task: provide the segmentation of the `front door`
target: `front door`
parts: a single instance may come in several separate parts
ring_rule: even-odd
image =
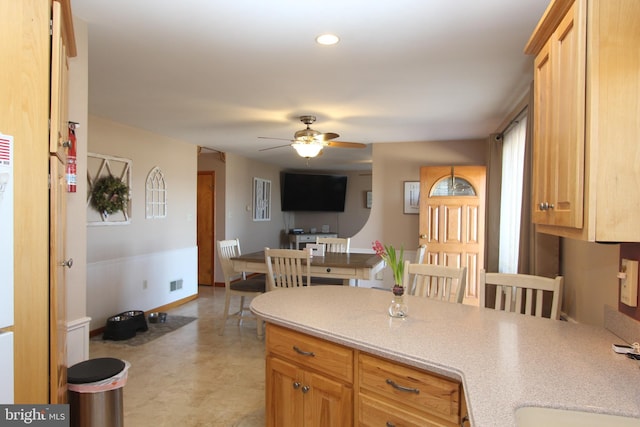
[[[197,234],[198,256],[198,284],[214,286],[215,234],[215,172],[198,172],[197,183]]]
[[[420,171],[420,219],[419,242],[426,245],[425,263],[467,268],[467,286],[465,294],[465,303],[477,305],[479,297],[478,283],[479,271],[484,265],[485,179],[487,169],[483,166],[435,166],[433,167],[422,167]]]

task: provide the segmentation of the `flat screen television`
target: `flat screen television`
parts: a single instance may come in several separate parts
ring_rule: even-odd
[[[338,175],[316,174],[288,173],[282,173],[281,211],[288,211],[331,212],[344,212],[347,183],[347,176]]]

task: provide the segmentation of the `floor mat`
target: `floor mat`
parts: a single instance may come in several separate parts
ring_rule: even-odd
[[[138,346],[149,342],[190,323],[198,318],[195,317],[172,315],[168,315],[166,321],[162,323],[152,323],[148,322],[148,330],[144,332],[137,332],[135,336],[129,339],[116,341],[110,340],[103,340],[102,334],[96,336],[91,338],[91,341],[102,341],[110,343],[127,345],[132,346]]]

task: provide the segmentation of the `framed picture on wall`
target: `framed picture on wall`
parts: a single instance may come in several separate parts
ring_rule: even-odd
[[[420,183],[419,181],[404,181],[404,207],[403,214],[419,214]]]
[[[270,221],[271,207],[271,181],[269,180],[254,177],[253,188],[253,221]]]

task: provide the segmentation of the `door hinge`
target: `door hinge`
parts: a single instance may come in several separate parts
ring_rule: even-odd
[[[53,36],[53,19],[50,19],[50,27],[49,25],[50,32],[50,36]]]

